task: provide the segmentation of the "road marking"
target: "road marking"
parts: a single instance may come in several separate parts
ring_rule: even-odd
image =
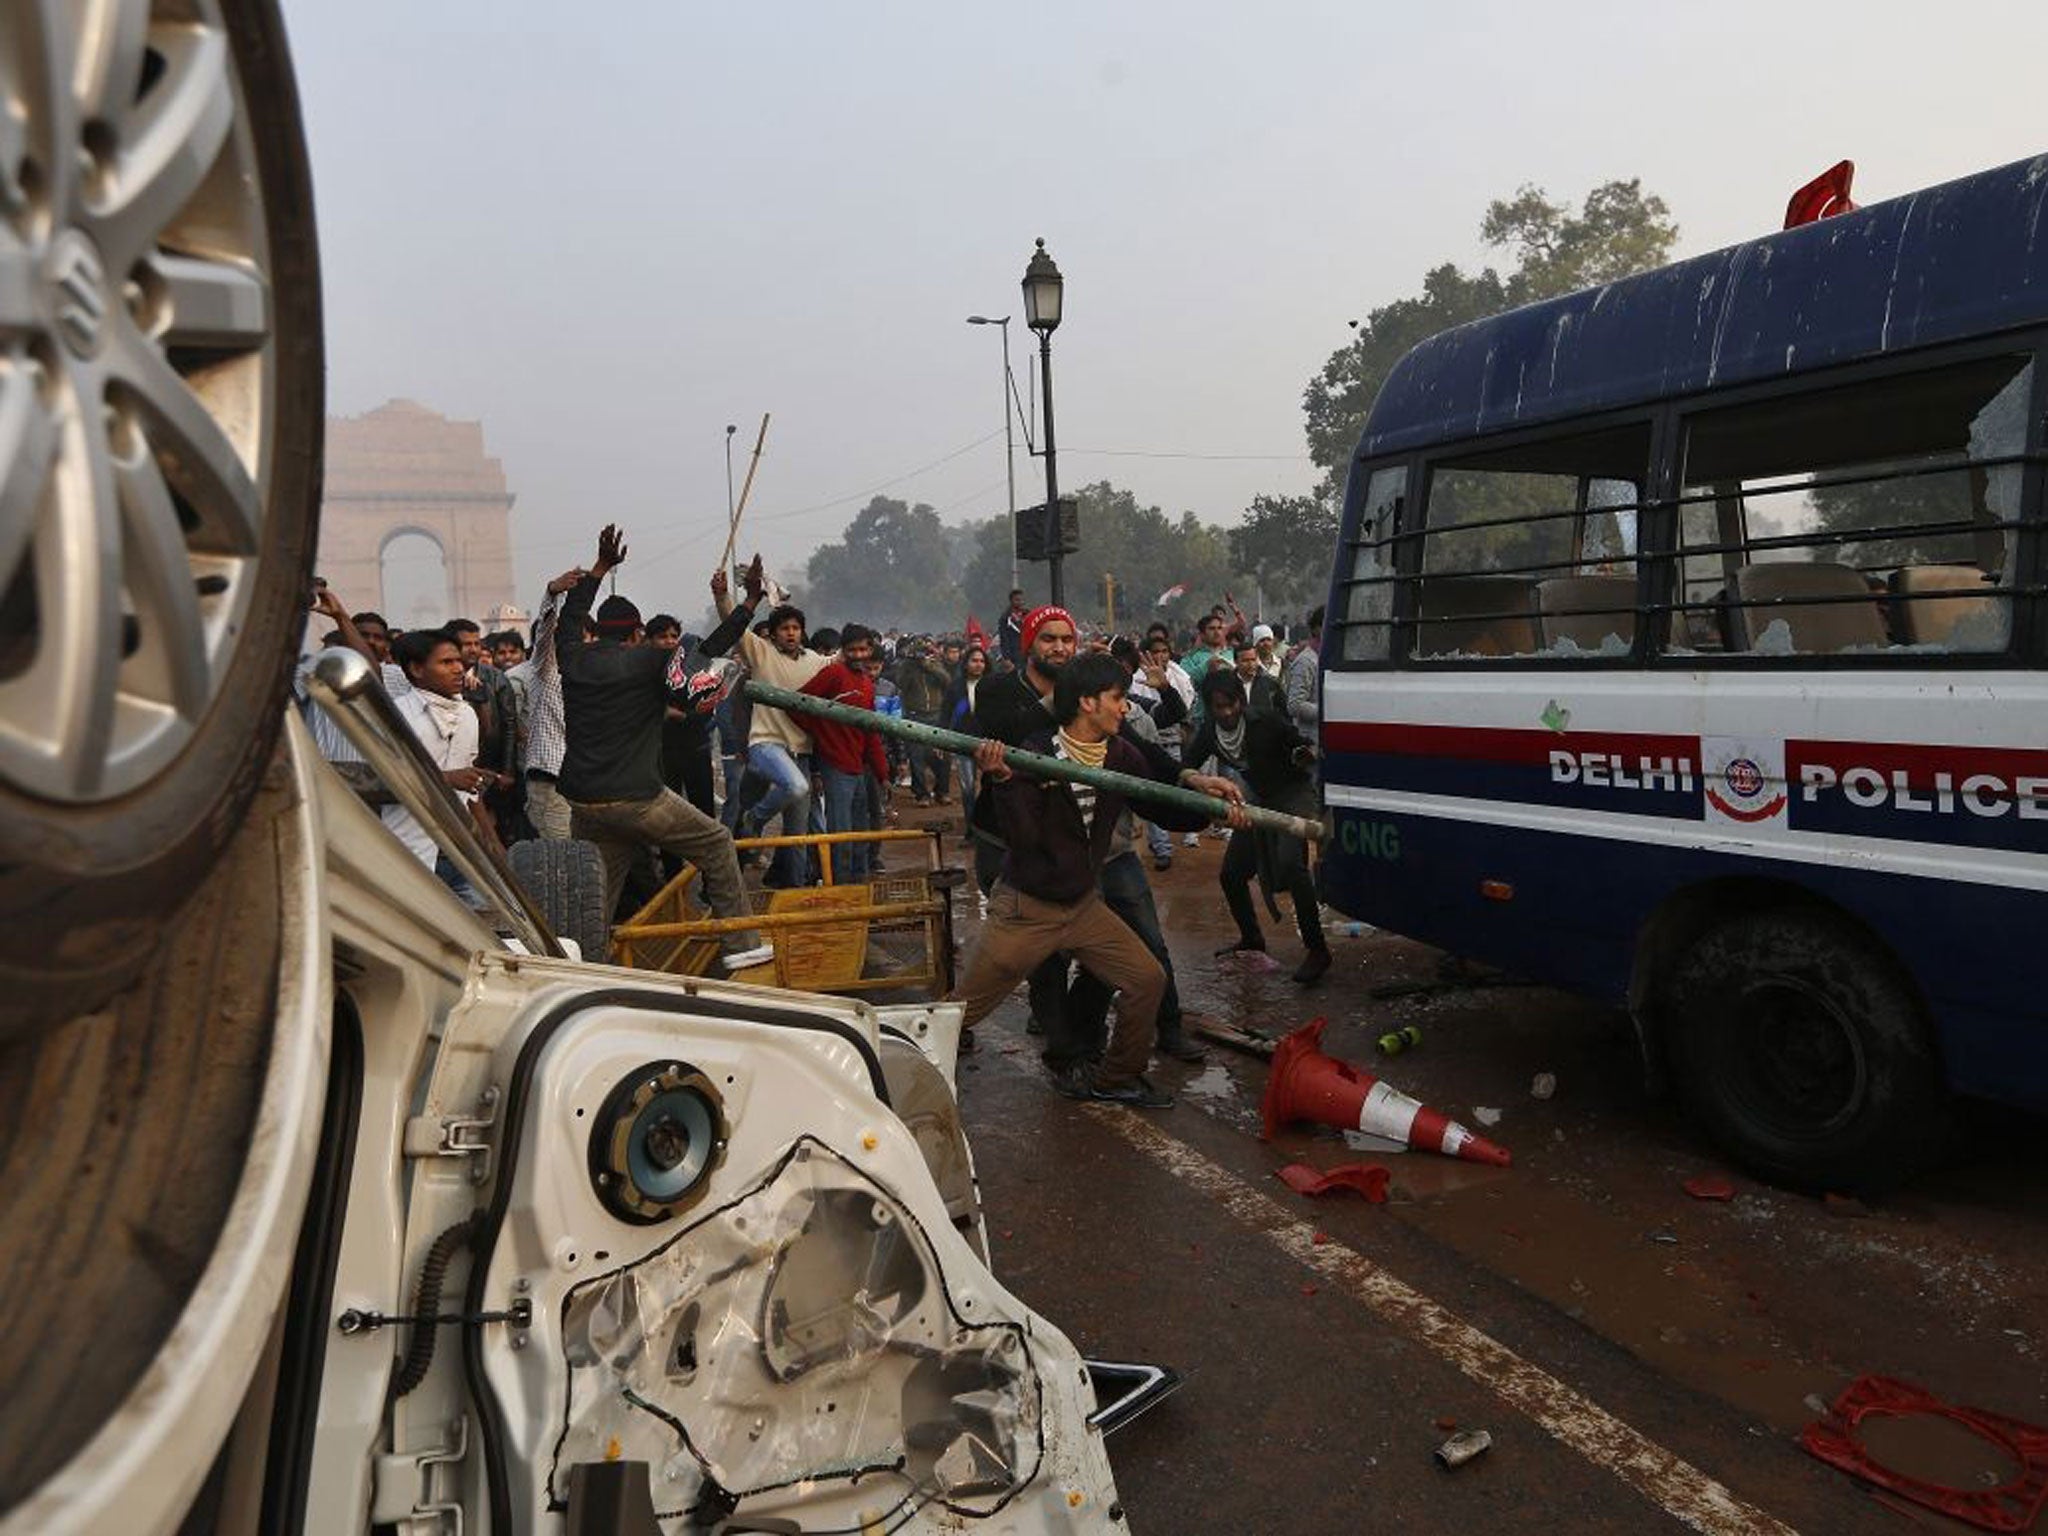
[[[1741,1500],[1730,1490],[1354,1250],[1332,1240],[1317,1245],[1314,1226],[1299,1220],[1277,1201],[1131,1111],[1092,1103],[1083,1107],[1098,1122],[1191,1187],[1215,1200],[1236,1220],[1265,1237],[1285,1254],[1326,1277],[1389,1323],[1422,1342],[1472,1380],[1487,1387],[1590,1462],[1609,1471],[1685,1525],[1713,1536],[1797,1536],[1791,1527]]]

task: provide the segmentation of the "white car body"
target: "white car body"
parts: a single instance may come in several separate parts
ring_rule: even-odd
[[[301,1530],[353,1536],[385,1523],[408,1536],[563,1531],[571,1463],[644,1460],[662,1530],[710,1529],[684,1513],[737,1494],[743,1518],[796,1521],[789,1529],[1057,1531],[1106,1529],[1121,1520],[1087,1366],[1070,1341],[1005,1289],[988,1268],[972,1171],[950,1098],[960,1010],[950,1004],[900,1008],[533,956],[501,941],[396,841],[318,756],[295,718],[280,756],[293,777],[287,825],[243,829],[288,845],[287,942],[262,1127],[213,1266],[155,1369],[111,1422],[0,1528],[13,1532],[174,1531],[219,1456],[215,1529],[258,1531],[294,1512]],[[688,1064],[715,1087],[728,1134],[689,1209],[652,1225],[625,1221],[598,1197],[590,1151],[593,1121],[614,1084],[658,1063]],[[417,1389],[387,1401],[413,1329],[398,1323],[343,1332],[343,1314],[406,1317],[434,1238],[480,1209],[487,1214],[481,1255],[454,1263],[440,1313],[520,1313],[521,1320],[443,1325]],[[274,1487],[283,1465],[303,1468],[301,1489]]]

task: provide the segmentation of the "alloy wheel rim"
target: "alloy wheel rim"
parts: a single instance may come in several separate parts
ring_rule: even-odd
[[[216,0],[26,0],[0,7],[0,782],[47,801],[83,806],[135,792],[164,770],[193,737],[223,688],[254,594],[269,489],[276,369],[263,187],[243,93]]]

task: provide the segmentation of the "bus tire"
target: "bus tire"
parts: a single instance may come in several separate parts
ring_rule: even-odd
[[[583,840],[534,839],[515,843],[507,852],[513,873],[532,898],[556,935],[576,942],[586,962],[604,963],[607,957],[608,927],[605,900],[606,883],[602,857],[595,844]]]
[[[1813,1192],[1881,1189],[1899,1182],[1931,1163],[1946,1144],[1950,1113],[1942,1069],[1915,992],[1887,951],[1843,919],[1816,911],[1778,910],[1740,917],[1706,932],[1678,959],[1670,980],[1672,1055],[1682,1095],[1717,1143],[1751,1171],[1774,1183]]]

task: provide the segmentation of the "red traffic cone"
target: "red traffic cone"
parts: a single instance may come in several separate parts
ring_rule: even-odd
[[[1420,1149],[1502,1167],[1511,1166],[1510,1153],[1442,1114],[1393,1088],[1373,1075],[1323,1053],[1319,1048],[1326,1021],[1319,1017],[1281,1040],[1275,1051],[1262,1104],[1264,1138],[1269,1140],[1280,1127],[1292,1120],[1307,1120],[1381,1136]]]

